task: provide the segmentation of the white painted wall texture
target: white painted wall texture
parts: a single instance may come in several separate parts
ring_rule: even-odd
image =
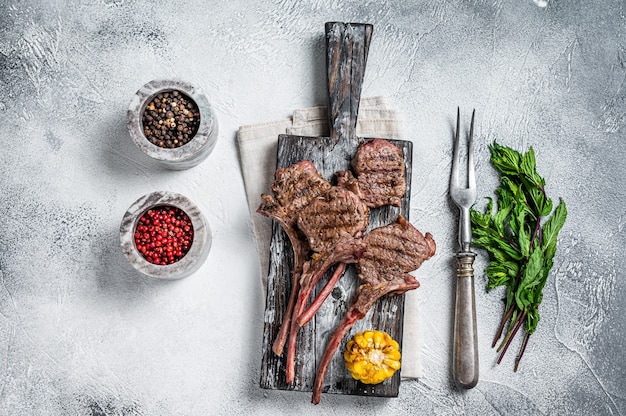
[[[413,414],[544,414],[617,415],[626,413],[625,321],[626,171],[626,3],[620,0],[366,1],[164,1],[84,0],[72,3],[5,0],[0,11],[0,415],[84,415]],[[294,109],[326,103],[323,23],[333,20],[373,23],[374,33],[362,95],[383,95],[404,117],[405,138],[415,142],[411,220],[436,238],[439,254],[421,268],[420,309],[423,339],[423,378],[402,383],[399,398],[385,399],[324,395],[318,407],[310,404],[310,394],[262,390],[258,387],[264,302],[235,138],[238,126],[288,117]],[[518,342],[499,366],[490,344],[501,314],[500,293],[484,291],[484,252],[477,261],[477,302],[481,379],[476,389],[460,393],[451,386],[450,368],[456,212],[447,195],[454,119],[457,105],[466,114],[475,107],[479,195],[490,195],[498,182],[486,147],[494,140],[522,151],[533,145],[551,198],[564,197],[570,211],[541,308],[542,319],[517,373],[512,372]],[[220,123],[219,143],[210,158],[190,171],[170,172],[151,167],[131,142],[125,125],[126,110],[135,91],[150,79],[175,77],[202,87],[214,106]],[[123,213],[136,198],[155,189],[182,193],[202,206],[214,232],[213,250],[198,273],[177,282],[155,282],[134,272],[119,249],[118,229]]]

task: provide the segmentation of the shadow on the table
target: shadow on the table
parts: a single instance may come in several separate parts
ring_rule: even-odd
[[[103,243],[100,252],[95,254],[99,261],[96,272],[96,281],[99,295],[107,297],[109,301],[124,303],[131,302],[151,291],[157,290],[164,285],[173,284],[177,280],[170,280],[156,279],[146,276],[134,269],[124,256],[120,248],[119,237],[119,228],[114,228],[109,231],[106,236],[101,237]]]
[[[131,183],[137,181],[157,181],[162,178],[170,177],[179,173],[162,167],[142,153],[133,142],[129,134],[126,123],[126,111],[111,113],[109,119],[103,121],[103,127],[99,129],[101,136],[99,142],[103,143],[100,147],[102,153],[100,159],[103,172],[106,176],[116,179],[121,183]]]
[[[172,178],[184,174],[184,171],[172,171],[159,166],[153,161],[148,159],[134,144],[131,139],[126,126],[126,109],[114,113],[110,113],[109,118],[102,121],[102,127],[98,129],[103,137],[99,137],[101,157],[97,159],[100,164],[102,175],[111,178],[122,187],[127,183],[128,189],[145,188],[145,192],[140,191],[135,195],[130,196],[127,202],[128,207],[137,198],[151,191],[153,184],[166,183]],[[136,293],[142,290],[149,291],[160,286],[171,284],[175,281],[155,279],[146,276],[134,269],[126,260],[120,248],[119,231],[117,224],[108,231],[106,236],[99,236],[102,244],[97,257],[99,261],[97,273],[97,282],[99,291],[105,295],[109,294],[113,297],[118,298],[128,293]],[[124,213],[120,211],[117,215],[120,221]],[[122,194],[124,189],[119,189]]]

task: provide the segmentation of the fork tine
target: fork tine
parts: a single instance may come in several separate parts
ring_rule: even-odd
[[[451,186],[455,187],[459,187],[459,180],[458,176],[459,168],[459,158],[460,158],[459,154],[460,140],[459,141],[460,133],[460,109],[461,108],[457,107],[457,119],[455,136],[454,143],[453,158],[452,163],[451,182]]]
[[[473,156],[473,132],[474,126],[475,108],[472,113],[470,128],[468,150],[468,189],[475,189],[476,187],[475,170]]]
[[[460,125],[460,107],[457,107],[457,120],[456,129],[455,140],[458,144],[459,137]]]

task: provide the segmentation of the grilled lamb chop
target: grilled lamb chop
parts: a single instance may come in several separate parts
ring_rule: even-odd
[[[328,263],[328,267],[319,267],[318,276],[310,279],[303,276],[304,280],[308,280],[308,290],[302,289],[301,298],[301,308],[304,308],[312,290],[326,270],[334,264],[339,263],[333,274],[324,287],[312,301],[307,309],[299,314],[298,323],[300,327],[304,326],[315,314],[329,295],[344,272],[348,263],[354,263],[353,259],[346,261],[333,260],[339,259],[346,246],[352,245],[356,261],[365,248],[361,242],[351,242],[350,236],[361,237],[369,224],[369,210],[362,202],[359,194],[358,185],[347,188],[342,186],[332,188],[324,199],[319,198],[306,210],[299,217],[298,224],[300,228],[308,238],[310,247],[315,251],[314,258],[318,255],[324,257],[324,253],[328,253],[339,249],[339,253],[335,253],[329,257],[333,264]],[[346,172],[339,172],[336,176],[343,176]]]
[[[327,253],[341,237],[354,236],[365,231],[369,223],[369,210],[355,193],[341,186],[334,186],[327,192],[312,200],[310,204],[302,209],[297,218],[297,225],[307,238],[310,248],[317,253]]]
[[[430,233],[424,235],[403,217],[399,216],[396,222],[373,230],[363,238],[367,246],[367,250],[358,262],[357,269],[359,277],[362,281],[374,285],[394,277],[401,276],[419,268],[423,262],[433,256],[437,247]]]
[[[291,243],[294,254],[294,263],[292,273],[292,289],[284,318],[272,348],[277,355],[281,355],[287,338],[290,322],[299,288],[300,275],[309,251],[308,243],[299,232],[296,226],[297,216],[302,209],[310,204],[313,199],[326,192],[331,188],[331,183],[321,176],[311,161],[302,161],[286,168],[278,169],[275,173],[275,179],[271,185],[272,195],[266,194],[262,195],[263,202],[256,211],[261,214],[277,221],[286,233]]]
[[[300,280],[299,294],[292,314],[287,351],[286,379],[288,384],[293,381],[295,374],[295,355],[297,336],[300,326],[298,319],[305,309],[308,300],[316,284],[326,272],[335,264],[340,264],[326,286],[333,287],[341,276],[347,263],[355,263],[361,256],[365,248],[360,238],[366,230],[369,223],[369,210],[356,194],[340,186],[334,186],[329,191],[315,199],[299,213],[297,221],[298,228],[306,235],[310,248],[314,251],[311,260],[304,264]],[[312,302],[313,308],[318,308],[326,297],[318,298]],[[313,315],[318,309],[310,310],[309,316]],[[323,291],[323,296],[328,296],[329,291]]]
[[[397,295],[419,287],[419,283],[413,276],[408,273],[420,267],[423,262],[434,255],[437,246],[429,232],[424,236],[404,218],[400,216],[397,222],[371,231],[363,238],[367,245],[367,249],[359,261],[357,266],[359,277],[364,283],[357,290],[351,306],[331,337],[319,365],[313,390],[312,403],[317,404],[320,400],[325,374],[334,354],[344,337],[358,320],[362,319],[377,300],[386,295]]]
[[[371,208],[387,205],[400,206],[401,200],[406,192],[405,167],[403,153],[401,149],[384,139],[375,139],[368,142],[361,143],[352,162],[352,167],[356,174],[364,202]]]

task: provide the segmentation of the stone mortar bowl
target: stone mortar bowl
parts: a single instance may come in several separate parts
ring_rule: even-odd
[[[173,170],[181,170],[188,169],[197,165],[207,158],[214,148],[218,137],[218,123],[209,101],[201,90],[187,82],[176,80],[152,80],[139,89],[131,101],[127,114],[127,128],[134,143],[144,154],[161,166]],[[175,90],[182,92],[194,101],[200,111],[200,123],[197,131],[191,140],[184,145],[176,148],[162,148],[152,143],[145,135],[143,129],[142,117],[146,107],[157,94]]]
[[[140,272],[151,277],[161,279],[178,279],[186,277],[197,271],[205,261],[209,253],[212,241],[211,231],[208,223],[199,208],[185,196],[172,192],[157,191],[144,195],[131,205],[123,217],[120,228],[120,242],[123,253],[131,265]],[[159,206],[174,206],[184,211],[191,220],[194,232],[193,241],[186,255],[176,262],[168,265],[160,265],[152,264],[144,258],[135,245],[134,236],[138,221],[148,210]]]

